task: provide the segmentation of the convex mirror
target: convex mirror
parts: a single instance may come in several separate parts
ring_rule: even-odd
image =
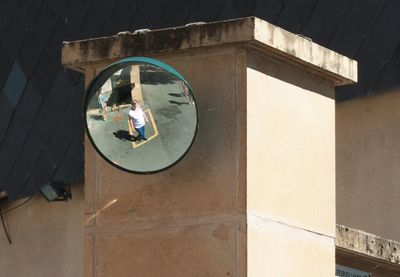
[[[84,120],[87,133],[90,140],[97,152],[107,161],[118,168],[135,173],[154,173],[166,169],[175,164],[186,154],[193,142],[196,134],[198,118],[195,99],[191,87],[181,74],[171,67],[157,60],[141,57],[133,57],[118,61],[105,68],[91,83],[87,88],[84,99]]]

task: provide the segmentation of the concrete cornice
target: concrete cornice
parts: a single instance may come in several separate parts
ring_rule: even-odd
[[[255,23],[254,26],[254,39],[256,43],[284,58],[300,64],[310,70],[316,71],[322,75],[333,80],[335,85],[340,85],[351,84],[357,82],[357,62],[349,58],[315,43],[309,38],[294,34],[271,24],[258,18],[253,18]]]
[[[291,33],[255,17],[248,17],[238,19],[207,23],[190,24],[185,26],[133,33],[129,32],[122,32],[114,36],[67,42],[63,42],[62,55],[62,62],[64,66],[81,71],[89,64],[109,62],[118,59],[131,56],[147,56],[162,53],[221,46],[233,44],[252,48],[256,48],[264,54],[276,56],[281,59],[293,64],[299,65],[306,70],[319,75],[337,85],[351,84],[357,81],[357,62],[353,60],[321,46],[304,37]]]

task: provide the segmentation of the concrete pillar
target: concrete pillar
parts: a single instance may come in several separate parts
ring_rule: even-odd
[[[129,174],[114,168],[101,159],[87,140],[85,146],[86,225],[85,230],[85,276],[334,276],[335,260],[335,115],[334,86],[351,83],[357,79],[356,62],[256,18],[249,18],[153,31],[143,34],[125,34],[112,37],[65,43],[63,47],[63,65],[84,72],[93,72],[118,59],[130,56],[149,56],[160,60],[176,68],[190,82],[195,94],[199,112],[199,130],[193,147],[182,161],[168,170],[149,176]]]

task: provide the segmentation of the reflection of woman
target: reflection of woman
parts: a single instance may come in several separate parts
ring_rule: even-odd
[[[139,104],[134,100],[132,100],[131,104],[131,108],[128,113],[130,121],[132,125],[139,135],[138,139],[144,140],[148,140],[145,136],[145,126],[146,122],[149,122],[147,117],[145,113]]]
[[[101,91],[99,92],[98,93],[98,100],[101,107],[102,116],[105,121],[107,118],[107,107],[106,98],[103,92]]]

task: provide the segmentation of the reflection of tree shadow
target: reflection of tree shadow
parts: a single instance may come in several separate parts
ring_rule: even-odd
[[[103,120],[103,119],[102,115],[89,115],[90,118],[96,120]]]
[[[181,102],[170,100],[168,101],[172,104],[181,105],[189,105],[189,103],[187,102]]]
[[[168,93],[168,95],[175,97],[183,97],[184,96],[183,93]]]
[[[119,130],[113,133],[115,137],[123,141],[137,141],[139,140],[138,137],[131,135],[128,131],[124,130]]]

